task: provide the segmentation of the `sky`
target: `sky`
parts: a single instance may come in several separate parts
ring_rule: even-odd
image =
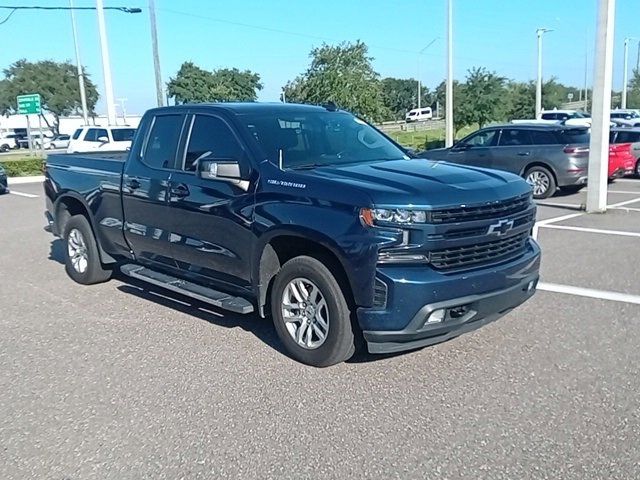
[[[368,46],[375,70],[383,77],[416,78],[418,74],[427,88],[433,88],[444,78],[446,57],[445,0],[156,0],[160,56],[163,79],[166,83],[186,60],[206,69],[229,68],[249,69],[260,74],[264,87],[259,94],[259,101],[277,101],[283,85],[309,67],[309,50],[324,43],[363,40]],[[555,76],[563,83],[578,86],[584,85],[586,54],[589,85],[593,74],[593,58],[597,0],[454,0],[454,78],[462,80],[470,67],[481,66],[515,80],[536,79],[536,28],[543,27],[555,30],[544,35],[544,78]],[[148,0],[104,0],[105,6],[142,7],[142,13],[132,14],[110,11],[105,13],[115,97],[125,99],[127,113],[143,113],[145,109],[155,106],[155,93]],[[75,60],[69,11],[18,11],[0,27],[0,69],[21,58],[32,60]],[[77,20],[81,58],[102,97],[103,81],[96,15],[93,11],[77,12]],[[624,37],[640,37],[640,0],[617,0],[615,35],[614,88],[621,89]],[[68,0],[20,0],[19,5],[69,6]],[[637,44],[633,42],[630,52],[630,68],[635,65]],[[95,6],[95,0],[75,0],[75,6]],[[101,98],[96,111],[105,112],[104,102]],[[14,0],[0,0],[0,5],[12,5]],[[434,40],[422,56],[417,53]],[[0,22],[9,11],[0,10]]]

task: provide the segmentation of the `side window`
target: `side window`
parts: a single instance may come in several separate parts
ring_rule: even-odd
[[[189,137],[189,142],[186,149],[183,169],[187,171],[195,171],[197,161],[200,157],[209,156],[219,159],[229,159],[240,160],[242,153],[242,147],[238,142],[231,129],[219,118],[206,115],[196,115],[194,119]]]
[[[150,130],[143,153],[141,157],[143,162],[147,165],[154,168],[172,168],[178,143],[180,136],[183,120],[183,115],[160,115],[155,117]]]
[[[549,145],[560,144],[554,133],[549,131],[535,130],[531,130],[530,134],[534,145]]]
[[[512,146],[531,145],[532,141],[529,132],[525,130],[519,129],[504,129],[500,138],[499,146]]]
[[[95,142],[96,141],[99,141],[100,138],[105,138],[109,139],[108,133],[106,129],[97,129],[96,138]]]
[[[135,129],[122,129],[113,129],[112,131],[113,141],[116,142],[127,141],[131,141],[135,133]]]
[[[544,120],[555,120],[558,118],[556,113],[543,113],[540,117]]]
[[[80,136],[82,132],[82,128],[78,128],[74,133],[72,138],[75,140],[77,140]]]
[[[97,141],[97,135],[98,129],[92,128],[87,130],[86,135],[85,133],[84,141],[95,142]]]
[[[61,135],[57,138],[60,140],[66,141],[64,140],[69,140],[69,135]]]
[[[616,143],[631,143],[640,142],[640,132],[619,132]]]
[[[497,130],[486,130],[473,135],[463,142],[464,144],[478,147],[487,147],[495,145]]]

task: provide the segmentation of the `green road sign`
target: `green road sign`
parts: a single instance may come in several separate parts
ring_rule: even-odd
[[[28,94],[24,95],[17,96],[18,114],[41,114],[41,99],[39,94]]]

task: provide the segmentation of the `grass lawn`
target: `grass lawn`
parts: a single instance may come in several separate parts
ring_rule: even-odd
[[[445,129],[439,129],[437,130],[432,130],[412,132],[389,132],[388,135],[403,146],[414,148],[420,150],[430,149],[444,147],[445,139]],[[460,139],[472,132],[478,129],[476,126],[469,126],[461,129],[456,135],[456,139]]]
[[[9,154],[0,156],[0,163],[4,168],[8,176],[13,177],[22,176],[41,175],[43,170],[42,170],[44,158],[40,156],[29,156],[28,153],[19,152]]]

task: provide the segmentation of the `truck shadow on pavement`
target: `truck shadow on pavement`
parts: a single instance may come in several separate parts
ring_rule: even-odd
[[[128,277],[118,272],[114,275],[114,279],[124,283],[116,287],[119,291],[194,317],[224,328],[239,328],[251,333],[276,351],[286,355],[275,332],[273,325],[269,319],[263,319],[256,314],[240,315],[224,311],[205,303]]]
[[[271,320],[261,318],[257,314],[239,315],[222,310],[210,305],[162,288],[129,277],[119,272],[115,272],[113,279],[123,283],[116,287],[119,291],[194,317],[212,324],[226,328],[239,328],[251,333],[270,347],[289,358],[281,344],[278,338]],[[361,334],[356,334],[357,349],[355,355],[346,362],[354,364],[374,362],[403,355],[412,352],[401,352],[389,354],[375,355],[368,353]],[[57,238],[50,243],[49,260],[59,263],[64,265],[64,243],[61,239]]]
[[[50,247],[50,251],[48,259],[59,263],[64,265],[65,261],[64,258],[64,248],[65,248],[63,240],[59,238],[57,238],[51,242]]]

